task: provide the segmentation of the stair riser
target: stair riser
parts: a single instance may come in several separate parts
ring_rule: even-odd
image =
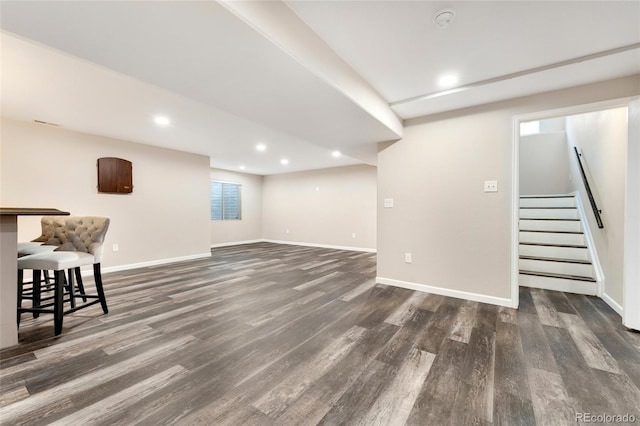
[[[547,233],[531,232],[521,231],[519,234],[519,241],[522,242],[550,244],[579,245],[585,245],[584,234],[569,234]]]
[[[542,220],[524,219],[520,219],[520,231],[533,230],[556,231],[582,231],[580,221],[572,221],[550,220]]]
[[[533,218],[556,219],[579,219],[578,210],[573,208],[571,209],[520,209],[520,218]]]
[[[520,274],[519,277],[519,285],[527,287],[537,288],[581,294],[592,295],[597,295],[597,284],[592,282],[587,282],[554,278],[533,276]]]
[[[565,259],[580,260],[590,260],[588,249],[584,248],[560,247],[541,246],[519,245],[519,255],[521,255]]]
[[[523,207],[576,207],[574,196],[570,198],[520,198],[520,206]]]
[[[524,259],[519,259],[519,268],[522,270],[526,270],[536,272],[541,272],[561,274],[589,277],[594,277],[595,275],[591,264],[579,264],[560,262],[544,261]]]

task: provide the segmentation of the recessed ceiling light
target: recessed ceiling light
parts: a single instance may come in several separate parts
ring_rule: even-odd
[[[336,150],[332,152],[332,156],[336,158],[340,157],[341,156],[341,152]]]
[[[244,165],[240,165],[239,168],[241,170],[245,170],[246,167]]]
[[[265,144],[261,143],[260,142],[257,146],[256,144],[256,150],[261,151],[259,152],[264,152],[266,149],[267,148]]]
[[[162,126],[166,126],[170,124],[170,121],[168,117],[164,116],[156,116],[154,119],[155,123],[158,125]]]
[[[289,160],[285,158],[281,159],[280,163],[283,165],[285,165],[289,164]]]
[[[439,86],[444,88],[448,88],[453,86],[458,83],[458,78],[456,75],[450,74],[448,75],[444,75],[439,78],[438,81]]]

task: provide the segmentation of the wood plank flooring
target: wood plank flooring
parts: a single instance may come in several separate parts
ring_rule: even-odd
[[[519,311],[376,284],[374,254],[264,243],[213,249],[211,258],[104,275],[110,314],[102,315],[99,306],[66,316],[62,335],[53,337],[52,316],[44,315],[35,320],[24,315],[19,333],[20,345],[0,352],[0,424],[118,425],[149,424],[211,425],[472,425],[576,425],[576,413],[632,415],[640,422],[640,335],[626,330],[615,313],[598,298],[522,288]]]

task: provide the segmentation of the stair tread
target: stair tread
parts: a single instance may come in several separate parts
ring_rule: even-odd
[[[532,199],[551,198],[573,198],[576,196],[570,195],[547,195],[535,196],[531,196],[521,195],[520,198],[523,199],[523,198],[528,199]]]
[[[567,234],[585,234],[581,231],[559,231],[541,230],[520,230],[520,232],[529,232],[548,233]]]
[[[557,218],[520,218],[520,220],[539,220],[548,221],[552,220],[559,221],[575,221],[579,222],[580,220],[581,219],[577,219]]]
[[[529,275],[543,277],[565,279],[579,281],[592,282],[596,282],[595,278],[590,277],[556,273],[542,272],[531,271],[525,270],[520,270],[519,273],[525,275]]]
[[[523,209],[572,209],[576,210],[578,208],[576,207],[572,207],[554,206],[521,206],[518,208]]]
[[[585,245],[578,245],[564,244],[544,243],[523,242],[521,242],[518,244],[525,245],[545,246],[552,247],[556,247],[577,248],[581,248],[585,249],[589,248]]]
[[[547,261],[552,262],[571,263],[591,265],[592,263],[587,260],[575,259],[557,258],[553,258],[536,256],[524,255],[520,255],[519,258],[522,259],[530,260]]]

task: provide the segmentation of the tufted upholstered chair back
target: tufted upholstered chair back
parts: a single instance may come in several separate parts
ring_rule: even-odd
[[[94,256],[94,263],[100,263],[102,256],[104,239],[110,223],[110,219],[105,217],[85,216],[67,216],[65,222],[65,235],[66,241],[55,251],[76,251],[89,253]]]
[[[66,225],[65,227],[66,216],[50,216],[41,218],[41,235],[32,241],[35,242],[40,242],[49,245],[60,245],[66,242]]]

